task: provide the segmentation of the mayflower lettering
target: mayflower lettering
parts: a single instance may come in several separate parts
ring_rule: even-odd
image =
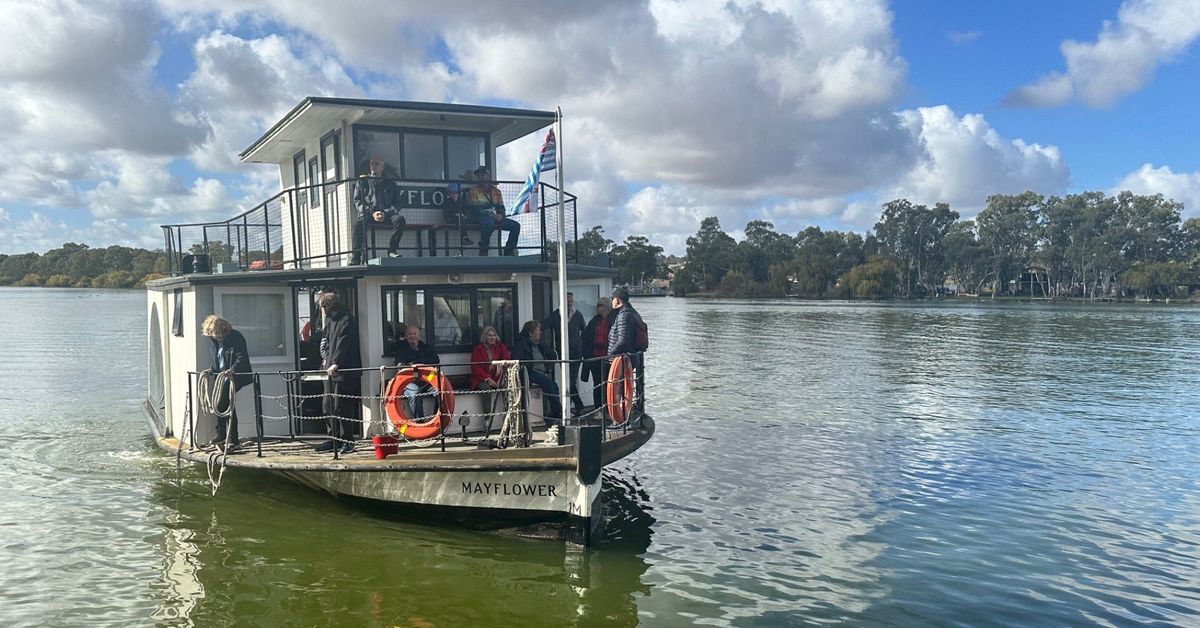
[[[555,485],[547,484],[526,484],[522,483],[512,484],[496,482],[462,482],[462,493],[469,494],[516,496],[557,497]]]

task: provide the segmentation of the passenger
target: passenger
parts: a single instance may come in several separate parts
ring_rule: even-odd
[[[531,320],[525,323],[512,351],[513,359],[531,363],[525,365],[530,382],[537,385],[542,389],[544,398],[549,399],[550,409],[548,420],[561,419],[562,415],[561,403],[558,397],[559,389],[552,376],[553,372],[552,365],[541,361],[559,359],[554,349],[542,340],[541,322]]]
[[[578,392],[576,381],[578,377],[582,356],[582,334],[586,323],[581,313],[575,309],[575,301],[573,293],[568,292],[566,297],[568,324],[568,359],[571,360],[569,370],[570,376],[569,389],[574,415],[582,414],[583,404]],[[560,312],[557,308],[542,323],[543,332],[548,338],[552,346],[561,353],[559,328],[560,318]]]
[[[342,454],[352,453],[357,435],[356,417],[361,395],[360,377],[361,359],[359,349],[359,335],[356,321],[336,293],[322,293],[317,303],[325,319],[324,330],[325,347],[322,366],[328,377],[324,384],[323,411],[327,418],[327,428],[331,438],[314,448],[319,452],[332,451],[339,448]]]
[[[494,313],[492,319],[492,326],[496,329],[501,341],[507,346],[512,347],[514,339],[512,337],[514,326],[514,316],[511,292],[506,292],[502,298],[502,302],[500,306]]]
[[[440,363],[440,357],[435,350],[420,339],[422,329],[417,324],[407,324],[404,341],[399,344],[395,356],[397,366],[435,365]],[[420,395],[431,391],[432,387],[429,383],[422,381],[414,381],[406,385],[402,394],[406,399],[405,403],[413,420],[419,420],[424,417]],[[436,415],[437,399],[435,395],[434,400]]]
[[[398,344],[394,355],[396,366],[440,364],[440,358],[436,351],[420,339],[422,330],[420,326],[413,324],[407,324],[404,335],[404,340]]]
[[[444,299],[438,298],[435,303],[434,332],[436,346],[452,346],[462,344],[463,336],[461,325]]]
[[[595,314],[584,329],[582,336],[582,352],[584,358],[604,358],[607,354],[608,332],[608,315],[611,309],[610,305],[602,300],[596,304]],[[596,359],[585,363],[581,377],[582,381],[588,381],[590,375],[593,387],[592,392],[595,406],[600,407],[605,400],[604,380],[605,382],[604,360]]]
[[[641,317],[629,302],[629,294],[626,287],[617,287],[612,294],[612,310],[608,317],[609,325],[607,355],[613,356],[629,353],[635,375],[637,413],[644,411],[644,379],[643,356],[636,351],[637,324]]]
[[[249,374],[252,370],[245,338],[239,331],[235,330],[227,320],[215,315],[210,315],[202,322],[202,334],[210,338],[211,344],[210,348],[211,370],[215,373],[225,372],[232,382],[234,392],[251,382],[252,378]],[[209,443],[213,445],[224,446],[228,437],[229,446],[226,451],[232,451],[238,447],[238,426],[236,420],[230,422],[229,417],[219,415],[230,410],[231,397],[229,387],[223,385],[218,392],[219,397],[215,409],[218,413],[215,437]]]
[[[446,200],[443,206],[444,216],[447,223],[458,224],[461,246],[469,246],[475,243],[466,234],[466,224],[472,221],[465,203],[465,194],[461,193],[462,184],[455,182],[449,184],[446,189]],[[475,181],[474,171],[469,170],[459,177],[465,182],[471,182]]]
[[[479,243],[479,255],[487,256],[490,248],[490,236],[494,230],[508,231],[508,235],[502,253],[507,256],[515,255],[521,225],[514,220],[504,217],[506,210],[501,192],[492,182],[491,173],[484,165],[475,170],[476,184],[467,191],[466,198],[467,216],[480,225],[481,239]]]
[[[506,345],[500,341],[496,329],[491,326],[485,326],[480,335],[480,341],[473,349],[471,356],[471,371],[469,383],[472,390],[493,390],[501,387],[501,380],[505,370],[501,367],[492,365],[493,361],[511,359],[510,353]]]
[[[361,176],[355,183],[353,195],[353,203],[359,213],[352,227],[352,245],[353,249],[351,265],[362,264],[365,245],[364,223],[372,225],[392,224],[393,229],[389,242],[388,256],[393,257],[400,257],[399,246],[405,227],[406,221],[396,206],[397,200],[396,188],[393,181],[383,177],[385,162],[379,156],[371,156],[369,162],[369,173]]]

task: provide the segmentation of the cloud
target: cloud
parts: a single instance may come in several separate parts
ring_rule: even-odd
[[[1053,72],[1027,85],[1016,88],[1006,96],[1005,103],[1012,106],[1051,107],[1064,105],[1077,98],[1089,107],[1106,107],[1147,85],[1158,66],[1168,62],[1191,45],[1200,35],[1200,4],[1192,0],[1126,0],[1119,9],[1116,22],[1105,22],[1095,41],[1088,43],[1069,40],[1063,42],[1061,48],[1066,64],[1066,72]]]
[[[198,38],[193,47],[196,69],[181,86],[181,97],[198,108],[211,132],[203,143],[196,146],[191,156],[195,164],[209,171],[241,171],[236,156],[304,97],[334,95],[345,97],[361,96],[362,92],[337,60],[322,52],[318,43],[299,36],[289,38],[277,34],[247,40],[219,30]]]
[[[988,195],[1033,190],[1043,194],[1060,193],[1066,189],[1070,176],[1069,169],[1057,147],[1028,143],[1020,139],[1004,140],[979,114],[956,115],[948,106],[938,106],[904,111],[899,114],[903,125],[923,148],[923,154],[886,194],[881,200],[903,197],[916,203],[929,204],[945,201],[961,213],[968,214],[982,208]]]
[[[58,247],[67,242],[83,243],[95,247],[119,245],[160,250],[163,246],[161,231],[140,221],[129,222],[112,219],[94,221],[84,226],[74,226],[61,219],[53,219],[40,212],[31,212],[27,218],[19,220],[0,207],[0,253],[13,254],[32,252],[41,253]]]
[[[1184,204],[1183,216],[1187,218],[1200,216],[1200,171],[1192,173],[1174,173],[1169,166],[1156,167],[1147,163],[1136,170],[1124,176],[1110,192],[1115,193],[1125,190],[1144,195],[1162,194],[1164,197]]]
[[[823,198],[852,192],[901,173],[918,148],[890,110],[902,90],[906,69],[891,32],[891,14],[882,0],[838,7],[821,2],[675,1],[592,3],[569,7],[536,3],[515,6],[454,2],[409,2],[400,11],[385,4],[316,7],[278,0],[244,3],[204,0],[163,3],[173,16],[195,16],[196,23],[232,26],[240,19],[282,24],[287,33],[304,33],[330,51],[315,59],[266,61],[263,46],[240,42],[227,33],[206,36],[197,46],[198,69],[184,91],[212,91],[211,102],[199,98],[214,134],[195,159],[206,168],[220,167],[220,155],[233,153],[234,143],[220,139],[274,121],[246,117],[295,104],[300,95],[250,107],[221,121],[216,113],[227,83],[274,96],[301,85],[311,93],[354,94],[356,84],[330,71],[311,81],[305,70],[319,65],[353,67],[367,96],[394,98],[415,93],[437,100],[498,103],[547,108],[560,103],[566,112],[564,142],[572,188],[594,195],[580,200],[581,223],[602,220],[618,230],[635,221],[624,215],[632,193],[650,183],[687,187],[694,196],[721,194],[738,199],[744,215],[760,210],[764,196]],[[523,179],[539,138],[534,138],[527,153],[513,148],[501,156],[500,175]],[[232,68],[246,80],[212,75],[217,68]]]
[[[982,34],[979,30],[971,30],[969,31],[950,31],[946,32],[946,38],[955,45],[960,46],[973,42],[979,38]]]
[[[139,2],[81,2],[69,0],[18,3],[0,24],[0,95],[0,121],[4,121],[6,132],[0,148],[19,151],[32,150],[72,152],[100,149],[120,149],[149,154],[174,154],[201,140],[207,129],[193,120],[161,90],[151,87],[152,70],[159,53],[153,38],[159,26],[157,13]]]

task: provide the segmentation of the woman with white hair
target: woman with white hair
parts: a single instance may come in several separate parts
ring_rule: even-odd
[[[250,374],[252,370],[245,337],[231,326],[230,322],[216,315],[210,315],[202,322],[202,334],[210,338],[211,344],[210,350],[211,370],[215,373],[225,372],[233,384],[234,392],[252,381]],[[238,442],[238,428],[236,420],[232,421],[226,416],[231,400],[230,388],[222,386],[218,392],[219,398],[215,408],[218,414],[215,439],[210,444],[225,444],[227,436],[231,449],[236,447]]]

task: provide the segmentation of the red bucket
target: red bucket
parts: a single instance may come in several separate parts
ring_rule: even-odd
[[[380,435],[372,436],[372,442],[374,446],[375,457],[378,459],[386,459],[387,456],[398,453],[398,439],[392,436]]]

